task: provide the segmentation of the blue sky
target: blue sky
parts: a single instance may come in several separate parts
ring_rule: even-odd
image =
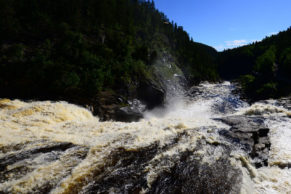
[[[200,42],[211,46],[220,51],[224,49],[235,47],[250,43],[250,42],[262,40],[264,37],[272,35],[284,30],[291,26],[291,0],[154,0],[157,9],[166,14],[170,20],[175,22],[179,25],[183,27],[196,42]]]

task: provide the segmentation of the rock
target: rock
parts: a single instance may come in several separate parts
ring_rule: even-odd
[[[5,170],[7,166],[16,162],[20,160],[23,160],[30,157],[35,154],[44,153],[55,151],[63,151],[72,147],[74,146],[70,143],[56,143],[51,145],[47,145],[44,147],[39,147],[35,149],[27,150],[20,152],[16,154],[5,155],[5,156],[0,158],[0,169],[1,171]]]
[[[194,136],[196,129],[189,129],[189,131],[178,134],[177,138],[172,139],[172,142],[162,146],[158,143],[146,147],[135,149],[126,149],[120,148],[111,152],[107,160],[112,162],[105,168],[105,171],[98,174],[93,178],[94,181],[81,189],[80,193],[107,193],[111,192],[116,193],[182,193],[240,193],[243,177],[241,169],[236,166],[231,164],[231,152],[233,148],[222,143],[220,145],[210,144],[206,142],[203,138],[197,142],[196,147],[189,146],[187,150],[170,154],[174,149],[179,147],[179,143],[182,143],[189,138]]]
[[[151,186],[149,193],[198,193],[240,193],[241,186],[242,182],[242,172],[238,169],[232,166],[229,160],[230,149],[226,147],[220,149],[220,146],[211,145],[201,145],[201,150],[203,150],[206,146],[207,151],[204,156],[202,157],[194,152],[187,151],[180,154],[179,159],[172,167],[161,173]],[[221,150],[221,156],[217,160],[215,157],[215,152],[218,150]],[[203,162],[203,157],[207,157],[211,160],[216,162],[211,163]],[[174,160],[170,158],[167,160],[171,161]],[[196,150],[199,152],[200,150]]]
[[[291,96],[287,96],[289,97],[282,98],[277,100],[276,103],[277,106],[282,106],[287,109],[290,110],[291,110]]]
[[[116,121],[127,122],[135,122],[143,118],[143,112],[145,111],[146,107],[146,106],[139,101],[140,100],[135,99],[131,101],[128,101],[129,106],[123,107],[116,110],[115,115],[115,119]]]
[[[165,92],[163,88],[159,87],[155,84],[154,84],[149,81],[144,81],[146,82],[141,82],[137,90],[138,98],[139,99],[147,106],[147,109],[152,109],[158,106],[160,106],[164,104]]]
[[[114,120],[116,116],[116,111],[122,107],[123,106],[121,105],[126,103],[124,99],[117,95],[112,91],[102,91],[93,99],[91,100],[87,106],[89,110],[93,110],[92,112],[93,114],[98,116],[101,121]]]
[[[105,121],[110,120],[125,122],[134,122],[139,120],[144,117],[143,116],[143,112],[145,111],[146,107],[145,105],[141,103],[138,99],[134,99],[126,102],[122,97],[109,92],[104,92],[98,95],[98,97],[93,105],[93,108],[90,106],[94,111],[94,115],[98,115],[101,121]]]
[[[128,147],[130,141],[135,144],[135,139],[129,134],[120,134],[104,145],[88,147],[64,142],[55,142],[48,140],[33,141],[20,144],[11,144],[0,148],[1,153],[0,162],[1,167],[0,174],[0,193],[51,193],[57,191],[57,193],[146,193],[212,193],[241,193],[244,182],[243,172],[240,166],[242,162],[236,162],[232,152],[239,148],[226,142],[213,142],[211,137],[218,135],[213,131],[201,136],[197,131],[210,131],[213,127],[189,129],[176,133],[165,141],[155,141],[150,144],[145,144],[134,147]],[[248,160],[244,161],[248,166]]]
[[[252,160],[256,167],[268,166],[268,156],[271,144],[268,136],[269,130],[264,123],[264,117],[253,117],[240,115],[238,116],[231,116],[218,119],[226,124],[231,126],[230,130],[222,130],[218,133],[225,137],[233,142],[241,145],[243,149],[247,151]]]
[[[0,193],[22,193],[19,191],[12,191],[8,184],[5,185],[1,183],[7,183],[15,181],[14,184],[17,185],[17,180],[27,177],[33,177],[33,172],[38,172],[40,176],[38,180],[43,180],[34,185],[33,182],[30,186],[31,192],[27,193],[48,193],[64,178],[70,174],[71,170],[86,158],[89,148],[65,142],[54,142],[43,140],[41,141],[26,142],[25,144],[10,145],[6,147],[1,147],[0,151],[1,155],[0,160]],[[53,175],[54,179],[51,181],[48,179],[41,179],[41,172],[46,171],[46,165],[53,164],[57,164],[49,167],[46,176],[49,177]],[[63,169],[59,170],[62,165]],[[22,186],[23,188],[29,185]]]

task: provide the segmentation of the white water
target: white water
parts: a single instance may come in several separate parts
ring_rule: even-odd
[[[271,100],[263,103],[256,103],[250,107],[241,110],[237,114],[257,115],[261,115],[267,118],[265,121],[266,125],[271,129],[269,134],[271,143],[271,148],[269,154],[269,166],[258,169],[258,177],[255,178],[254,181],[257,193],[291,193],[291,170],[290,166],[291,162],[291,122],[290,115],[291,117],[291,112],[283,107],[274,105],[275,100]]]
[[[177,96],[169,100],[166,108],[158,108],[144,114],[145,118],[138,122],[129,123],[113,122],[101,122],[86,109],[64,102],[24,102],[17,100],[0,100],[0,147],[18,144],[26,145],[23,149],[30,149],[47,143],[39,140],[44,140],[56,142],[70,142],[77,145],[90,147],[89,153],[84,161],[70,160],[70,153],[62,155],[63,159],[54,162],[42,163],[43,158],[36,158],[32,161],[27,161],[32,169],[31,173],[18,179],[11,177],[5,182],[0,184],[0,191],[27,193],[31,192],[36,186],[55,181],[58,186],[51,193],[65,193],[76,187],[80,182],[89,181],[92,176],[92,172],[103,168],[107,162],[107,156],[115,149],[121,147],[127,150],[134,150],[160,142],[158,146],[162,146],[183,131],[188,131],[191,138],[184,141],[163,153],[162,155],[173,155],[195,147],[196,141],[203,138],[210,142],[221,141],[216,131],[202,130],[198,128],[215,126],[212,129],[223,128],[228,129],[228,126],[212,119],[223,116],[234,114],[263,115],[267,117],[266,123],[270,129],[271,146],[269,166],[258,169],[253,168],[244,154],[239,152],[233,153],[234,165],[239,166],[241,161],[247,163],[242,168],[244,172],[244,184],[241,192],[266,193],[284,193],[291,192],[291,170],[287,168],[283,169],[277,166],[291,164],[291,125],[290,112],[282,107],[278,107],[271,104],[256,104],[250,107],[244,102],[235,97],[231,92],[234,86],[228,82],[221,84],[212,84],[204,83],[199,86],[193,97]],[[170,167],[150,164],[148,168],[148,186],[157,178],[159,170]],[[161,155],[157,155],[153,161],[158,159]],[[206,157],[204,162],[211,162]],[[16,164],[8,167],[14,169]],[[0,152],[0,157],[6,154]],[[37,141],[40,143],[28,143]]]

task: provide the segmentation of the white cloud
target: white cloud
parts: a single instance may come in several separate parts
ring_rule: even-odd
[[[217,51],[221,51],[225,49],[225,45],[218,45],[214,47]]]
[[[222,44],[215,46],[215,49],[218,51],[222,51],[226,49],[229,49],[242,46],[249,44],[250,44],[257,41],[258,40],[252,39],[254,40],[250,40],[240,39],[240,40],[224,41],[224,44]]]
[[[236,47],[245,45],[249,42],[246,40],[235,40],[231,41],[225,41],[226,46],[229,47]]]
[[[262,40],[254,39],[239,39],[235,40],[232,40],[226,41],[225,40],[223,44],[220,44],[213,47],[218,51],[222,51],[228,49],[230,49],[242,46],[256,42],[258,42]],[[274,35],[278,34],[280,32],[271,32],[267,34],[268,37]]]
[[[249,42],[252,43],[253,43],[261,41],[262,40],[254,39]]]
[[[269,32],[267,36],[270,36],[278,34],[278,32],[270,32],[270,34]]]

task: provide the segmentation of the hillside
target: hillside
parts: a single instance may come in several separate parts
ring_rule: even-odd
[[[149,90],[150,94],[138,95],[138,91],[142,90],[146,87],[154,88],[163,93],[164,88],[160,84],[159,77],[155,75],[152,67],[167,54],[172,59],[172,63],[182,70],[190,84],[198,83],[202,80],[214,81],[218,79],[217,67],[215,63],[216,53],[215,49],[199,43],[195,43],[183,29],[156,9],[153,1],[121,0],[60,0],[56,1],[52,0],[41,1],[33,0],[0,0],[0,84],[1,98],[5,97],[10,98],[53,100],[64,100],[84,105],[90,102],[101,102],[100,98],[116,98],[121,97],[126,100],[114,103],[127,103],[127,99],[139,98],[142,100],[147,98],[152,93],[153,89]],[[151,107],[161,104],[162,99],[152,106],[151,100],[144,100]],[[109,104],[117,100],[109,100]]]
[[[253,100],[272,98],[276,98],[290,94],[291,90],[291,28],[270,37],[267,37],[261,41],[245,46],[225,51],[219,54],[219,72],[223,79],[238,79],[242,85],[246,95]]]

